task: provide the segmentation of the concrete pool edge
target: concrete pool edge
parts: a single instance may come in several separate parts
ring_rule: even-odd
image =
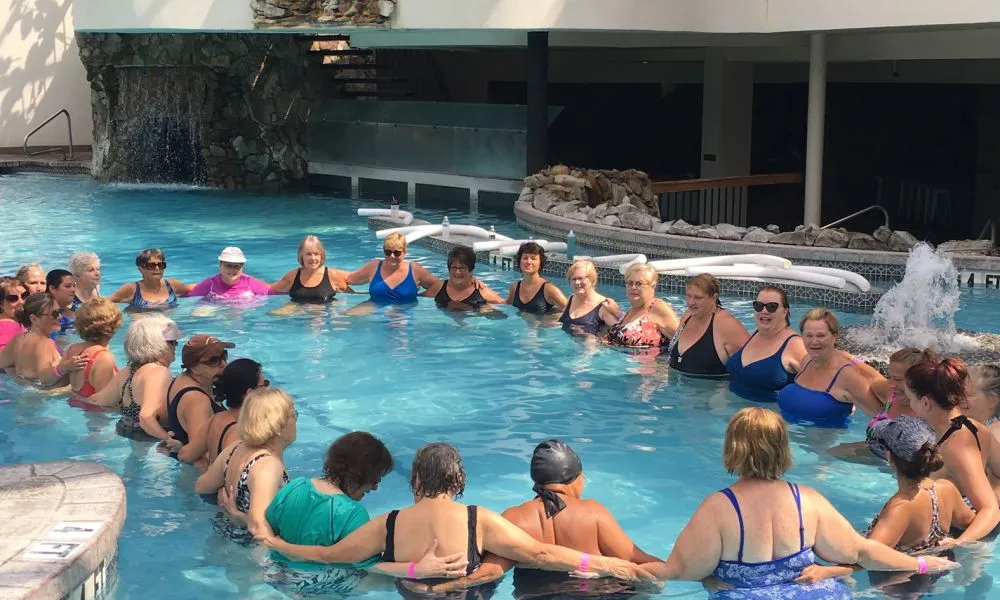
[[[117,581],[118,569],[118,539],[126,517],[126,497],[124,484],[116,474],[96,463],[75,461],[51,462],[0,466],[0,513],[7,517],[0,526],[0,600],[30,599],[41,600],[77,599],[100,600],[106,597]]]

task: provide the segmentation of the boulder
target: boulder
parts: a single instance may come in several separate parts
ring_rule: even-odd
[[[806,245],[806,236],[804,231],[793,231],[774,234],[770,239],[769,242],[774,244],[793,245],[803,246]]]
[[[591,211],[591,215],[599,219],[603,219],[604,217],[608,215],[608,210],[609,206],[607,202],[596,205]]]
[[[562,203],[562,200],[550,192],[544,189],[539,189],[534,192],[533,197],[532,204],[535,209],[546,212],[550,212],[555,206]]]
[[[620,218],[616,215],[609,215],[602,218],[601,224],[608,226],[617,227],[621,227],[621,222]]]
[[[894,231],[889,239],[888,244],[890,250],[898,252],[907,252],[919,242],[913,235],[906,231]]]
[[[719,239],[728,240],[741,240],[747,232],[746,228],[726,223],[721,223],[715,226],[715,229],[718,233]]]
[[[589,212],[582,208],[569,213],[566,218],[582,221],[588,221],[590,216]]]
[[[568,166],[559,164],[554,166],[549,169],[549,174],[553,176],[562,175],[570,175],[570,169]]]
[[[674,224],[674,221],[668,221],[654,224],[652,231],[658,233],[665,234],[670,227]]]
[[[525,186],[521,191],[519,195],[518,202],[522,202],[533,203],[534,191],[532,188]]]
[[[540,188],[543,184],[540,175],[536,174],[532,174],[524,178],[523,182],[525,187],[530,188]]]
[[[564,175],[560,174],[554,176],[554,183],[562,186],[569,187],[584,188],[586,184],[585,180],[571,175]]]
[[[621,204],[623,200],[627,198],[629,193],[627,189],[624,185],[617,183],[611,183],[612,192],[611,203],[616,206]]]
[[[816,239],[821,231],[818,226],[810,224],[811,225],[801,226],[796,228],[797,232],[803,233],[806,245],[814,245]]]
[[[636,211],[629,211],[619,215],[621,226],[626,228],[647,231],[651,231],[655,223],[655,219],[649,215]]]
[[[742,241],[761,243],[768,243],[776,234],[758,227],[751,227],[743,237]]]
[[[819,232],[812,245],[820,247],[842,248],[846,247],[849,241],[848,234],[846,230],[839,228],[833,229],[824,229]]]
[[[574,202],[563,202],[553,206],[549,211],[550,214],[557,216],[566,216],[573,212],[582,208],[584,206],[580,203]]]
[[[938,246],[938,250],[946,253],[959,254],[967,254],[990,255],[995,248],[991,240],[953,240],[942,243]]]
[[[765,228],[767,232],[773,233],[775,234],[780,233],[780,229],[778,225],[772,224],[770,224]]]
[[[849,236],[849,241],[847,246],[849,249],[868,250],[886,250],[887,248],[884,244],[876,239],[871,235],[863,233],[851,233]]]
[[[686,223],[683,219],[678,219],[666,229],[666,233],[673,235],[679,235],[692,236],[696,235],[698,229],[696,226]]]
[[[595,207],[603,203],[603,204],[607,205],[607,199],[602,195],[601,188],[597,185],[589,185],[584,188],[584,196],[585,200],[590,207]]]
[[[872,237],[878,241],[884,244],[888,244],[893,232],[887,227],[883,225],[879,227],[873,232]]]
[[[697,228],[695,232],[695,236],[698,237],[712,239],[720,239],[720,234],[715,227],[709,226],[702,226]]]

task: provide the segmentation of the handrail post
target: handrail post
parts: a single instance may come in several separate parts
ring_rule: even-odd
[[[28,133],[24,138],[22,148],[26,155],[33,156],[56,151],[58,147],[40,151],[37,151],[33,153],[28,150],[28,139],[60,115],[65,115],[67,122],[69,143],[68,150],[68,154],[64,156],[64,160],[70,160],[74,158],[74,152],[72,132],[71,117],[67,109],[61,109],[47,119],[41,124]]]
[[[847,221],[861,215],[874,210],[880,211],[883,215],[885,220],[884,225],[887,229],[890,227],[889,215],[885,208],[878,204],[874,204],[821,227],[820,229],[826,229]]]

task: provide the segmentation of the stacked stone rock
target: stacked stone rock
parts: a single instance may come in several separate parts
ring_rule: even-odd
[[[305,55],[309,42],[279,34],[119,34],[77,33],[81,57],[91,83],[94,120],[94,151],[92,173],[103,181],[143,180],[134,167],[137,162],[157,159],[161,151],[168,161],[170,140],[141,139],[156,135],[164,120],[174,120],[189,131],[192,157],[183,157],[196,165],[191,182],[232,189],[295,189],[307,185],[306,118],[318,95],[318,66]],[[178,105],[178,97],[188,99]]]
[[[395,8],[395,0],[251,0],[256,27],[284,27],[312,23],[347,25],[360,27],[384,24]]]

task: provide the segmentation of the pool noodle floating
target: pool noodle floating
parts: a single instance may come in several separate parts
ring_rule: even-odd
[[[722,277],[743,277],[772,278],[790,281],[809,283],[837,289],[843,289],[847,286],[844,278],[826,274],[798,270],[794,268],[784,268],[756,265],[705,265],[703,266],[688,267],[683,271],[686,276],[693,276],[705,273]]]
[[[358,216],[373,216],[392,217],[392,209],[360,208],[357,211]],[[410,225],[414,219],[413,213],[400,209],[396,211],[404,225]]]

